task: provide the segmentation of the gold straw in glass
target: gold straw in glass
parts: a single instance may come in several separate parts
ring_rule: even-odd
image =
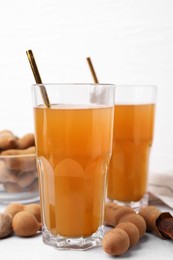
[[[42,82],[38,68],[33,54],[32,50],[27,50],[29,51],[26,51],[27,56],[33,73],[35,80],[37,84],[42,84]],[[39,88],[40,86],[41,94],[43,99],[44,105],[48,108],[50,108],[50,104],[49,99],[47,94],[46,89],[44,85],[40,85]]]
[[[99,82],[94,69],[92,62],[90,57],[87,57],[87,60],[91,73],[95,84],[98,84]]]

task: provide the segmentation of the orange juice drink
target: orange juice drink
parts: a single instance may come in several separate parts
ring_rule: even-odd
[[[143,105],[115,105],[114,128],[113,144],[113,148],[112,157],[110,163],[108,179],[108,198],[112,200],[116,200],[124,202],[139,201],[144,195],[146,191],[147,183],[147,178],[149,159],[150,148],[151,148],[153,137],[153,128],[154,116],[155,104],[145,104]]]

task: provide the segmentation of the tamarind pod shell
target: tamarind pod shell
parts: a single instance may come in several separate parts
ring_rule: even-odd
[[[114,256],[118,256],[124,254],[128,249],[130,245],[130,241],[129,237],[125,231],[119,228],[115,228],[110,231],[107,232],[104,236],[102,241],[102,245],[103,249],[106,253]]]
[[[29,147],[34,146],[35,144],[34,134],[30,133],[27,134],[23,136],[24,137],[18,139],[17,142],[17,148],[20,149],[25,149]]]
[[[158,229],[165,239],[172,239],[173,241],[173,217],[171,216],[170,218],[169,214],[170,215],[168,212],[164,213],[166,212],[162,213],[157,221],[156,226],[157,224]],[[163,214],[165,215],[162,215]]]
[[[146,206],[140,210],[138,214],[143,217],[145,221],[147,226],[147,230],[148,232],[152,232],[157,236],[161,238],[165,238],[159,230],[157,226],[157,220],[163,218],[161,219],[171,217],[171,214],[167,212],[163,212],[163,213],[157,208],[154,206]]]
[[[132,208],[118,205],[114,203],[110,202],[108,202],[107,204],[106,202],[105,209],[105,225],[112,226],[116,227],[115,226],[119,223],[120,218],[124,215],[128,213],[135,213],[135,212]]]

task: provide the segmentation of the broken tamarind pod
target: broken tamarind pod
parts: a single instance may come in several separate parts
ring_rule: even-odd
[[[23,136],[24,137],[18,139],[17,142],[17,148],[20,149],[25,149],[29,147],[34,146],[35,144],[34,134],[30,133],[27,134]]]
[[[147,225],[147,230],[148,232],[152,232],[157,236],[163,239],[164,239],[168,238],[173,239],[173,219],[172,215],[168,212],[162,212],[157,208],[154,206],[146,206],[139,211],[139,215],[143,217],[144,218]]]
[[[0,150],[12,149],[17,147],[17,139],[18,139],[11,131],[7,130],[2,130],[4,131],[0,131]]]
[[[160,232],[164,237],[164,238],[173,239],[173,217],[168,218],[170,217],[162,219],[159,218],[157,221],[157,226]]]
[[[146,230],[146,225],[145,220],[132,209],[132,208],[124,206],[117,205],[114,203],[110,202],[105,205],[105,224],[107,225],[114,226],[114,227],[118,224],[124,222],[130,222],[134,224],[138,229],[141,237],[143,236]]]

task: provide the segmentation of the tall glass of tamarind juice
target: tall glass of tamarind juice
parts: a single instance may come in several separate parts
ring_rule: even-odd
[[[114,107],[114,85],[76,84],[44,84],[50,102],[50,106],[46,107],[40,90],[40,86],[36,84],[32,86],[33,101],[34,107],[35,135],[36,142],[37,160],[39,175],[40,192],[42,213],[43,231],[43,241],[46,243],[59,249],[76,249],[83,250],[100,245],[103,234],[104,205],[106,194],[107,172],[112,150],[113,125]]]
[[[148,85],[146,86],[132,86],[128,85],[124,86],[120,86],[116,85],[115,104],[114,125],[112,157],[110,163],[108,177],[108,199],[120,204],[130,206],[138,211],[140,207],[148,205],[147,186],[147,180],[149,165],[150,150],[153,142],[153,133],[155,112],[156,94],[156,87]]]

